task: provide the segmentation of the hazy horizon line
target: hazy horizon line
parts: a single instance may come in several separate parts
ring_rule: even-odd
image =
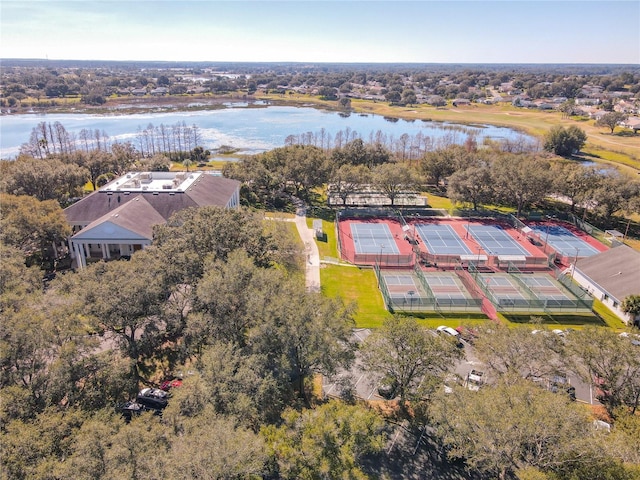
[[[451,61],[449,62],[390,62],[368,61],[329,61],[297,60],[268,61],[250,60],[152,60],[131,59],[127,60],[117,59],[100,59],[48,58],[24,57],[0,57],[0,62],[11,61],[42,62],[94,62],[117,63],[160,63],[183,64],[199,64],[203,63],[222,64],[318,64],[329,65],[333,64],[340,65],[575,65],[593,66],[597,65],[616,66],[630,66],[640,68],[640,63],[578,62],[487,62],[480,61],[468,62]]]

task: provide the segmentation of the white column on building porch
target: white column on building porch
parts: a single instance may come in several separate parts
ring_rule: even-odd
[[[84,254],[84,248],[76,242],[72,242],[72,249],[74,253],[76,259],[77,265],[79,269],[82,269],[86,267],[86,258]]]

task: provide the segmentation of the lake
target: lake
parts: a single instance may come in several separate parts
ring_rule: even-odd
[[[318,134],[323,131],[326,138],[334,138],[338,132],[351,133],[351,137],[357,136],[369,142],[378,131],[386,135],[386,143],[397,141],[404,133],[414,137],[419,133],[424,137],[430,137],[434,145],[444,141],[462,144],[471,133],[480,145],[485,137],[496,140],[524,138],[534,140],[510,128],[487,125],[468,126],[450,123],[415,120],[392,119],[376,115],[355,113],[347,114],[308,107],[275,106],[251,107],[245,103],[232,103],[222,109],[129,114],[94,115],[90,114],[37,114],[3,115],[0,119],[0,155],[2,159],[13,158],[17,155],[21,144],[28,142],[32,129],[40,122],[54,123],[59,121],[69,133],[77,135],[83,129],[105,131],[111,141],[135,141],[138,132],[152,125],[158,128],[161,124],[168,126],[185,123],[189,126],[197,125],[203,148],[214,149],[226,144],[245,153],[258,153],[285,145],[287,137],[291,135]]]

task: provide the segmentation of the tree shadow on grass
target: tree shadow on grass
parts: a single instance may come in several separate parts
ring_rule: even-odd
[[[592,326],[606,326],[607,324],[597,314],[563,314],[553,315],[547,314],[536,317],[536,319],[540,319],[542,325],[556,326],[557,325]],[[503,314],[505,319],[512,323],[521,324],[529,324],[534,323],[532,320],[532,315],[518,314]]]

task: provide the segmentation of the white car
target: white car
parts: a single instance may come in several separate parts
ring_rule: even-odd
[[[474,369],[469,372],[466,380],[465,385],[469,390],[474,391],[478,391],[484,382],[484,373],[480,371]]]
[[[618,335],[621,337],[630,339],[632,345],[636,346],[640,346],[640,335],[636,334],[631,334],[627,332],[623,332]]]
[[[460,334],[459,333],[459,332],[452,328],[447,326],[438,326],[436,330],[441,333],[445,333],[455,338],[458,338]]]

